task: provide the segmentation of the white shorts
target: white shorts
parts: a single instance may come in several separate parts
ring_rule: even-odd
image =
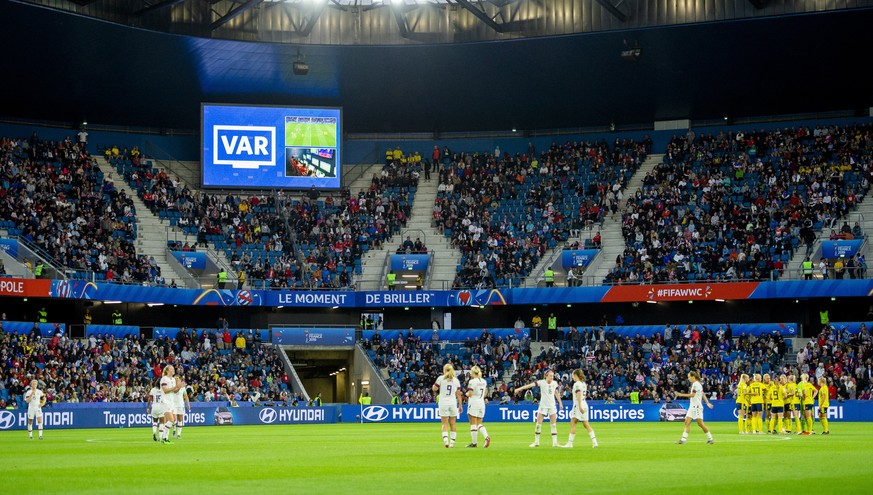
[[[589,407],[586,403],[582,403],[582,407],[585,411],[585,413],[581,413],[578,407],[574,407],[570,415],[570,419],[575,419],[578,421],[589,421]]]
[[[468,407],[467,412],[468,417],[473,416],[471,417],[483,418],[485,413],[485,406],[484,402],[482,403],[476,403],[470,402],[472,403],[468,403]]]
[[[178,406],[174,406],[173,411],[177,416],[184,417],[185,412],[185,408],[184,405],[176,405]]]
[[[41,408],[35,408],[37,409],[29,408],[28,407],[27,416],[28,420],[40,419],[43,417],[43,413]]]
[[[549,406],[540,405],[538,410],[538,414],[542,414],[545,417],[549,417],[553,414],[557,414],[557,408],[553,406],[549,407]]]
[[[703,419],[703,406],[694,406],[689,408],[686,414],[686,418],[690,418],[693,420]]]
[[[457,405],[453,403],[448,404],[444,404],[440,403],[439,406],[439,417],[458,417],[458,409]]]
[[[152,404],[151,416],[156,419],[162,418],[169,409],[166,404]]]

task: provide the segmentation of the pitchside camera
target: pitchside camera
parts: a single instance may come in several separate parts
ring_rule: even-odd
[[[309,71],[309,67],[307,63],[300,61],[295,61],[293,64],[293,72],[295,75],[299,75],[303,76],[307,75]]]

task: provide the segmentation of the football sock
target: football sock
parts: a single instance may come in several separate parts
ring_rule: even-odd
[[[157,433],[158,429],[158,425],[155,423],[153,423],[152,427],[153,435]]]
[[[597,445],[597,441],[596,436],[594,431],[593,430],[589,432],[589,436],[591,440],[593,445]]]
[[[43,433],[43,426],[44,425],[40,424],[38,426],[38,434],[40,438],[42,437]]]
[[[713,440],[713,436],[712,436],[711,432],[706,432],[706,436],[708,440]]]
[[[569,444],[573,444],[575,438],[575,434],[574,433],[570,433],[568,438],[568,442]]]
[[[687,441],[688,433],[684,431],[681,437],[681,441],[683,442]]]
[[[557,424],[551,422],[550,427],[552,439],[552,443],[553,445],[557,445]]]
[[[443,432],[442,436],[445,445],[448,445],[449,441],[448,438],[448,434],[445,432]]]
[[[820,421],[822,425],[824,431],[827,432],[829,431],[829,423],[827,418],[823,416],[823,417],[820,418]]]
[[[178,421],[177,424],[177,428],[176,432],[178,437],[181,438],[182,433],[183,423],[182,421]]]
[[[475,427],[471,427],[471,432],[472,444],[477,444],[478,432],[478,428],[474,426]]]
[[[535,428],[535,443],[539,445],[540,440],[541,430],[541,424],[537,424]]]
[[[456,432],[451,432],[450,435],[450,444],[454,444],[456,440]]]
[[[739,433],[743,433],[745,429],[745,421],[741,415],[738,419],[738,425]]]
[[[483,436],[483,437],[488,438],[489,436],[485,427],[483,426],[485,425],[479,425],[478,430],[479,428],[479,430]]]
[[[800,417],[795,417],[796,427],[796,432],[798,432],[798,433],[802,432],[801,421]]]

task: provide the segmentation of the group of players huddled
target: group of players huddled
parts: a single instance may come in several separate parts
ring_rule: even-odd
[[[150,390],[147,408],[150,412],[152,420],[153,441],[160,441],[164,444],[171,444],[170,436],[181,439],[184,422],[185,405],[190,413],[191,407],[185,382],[181,377],[176,375],[174,366],[168,365],[163,369],[162,376],[155,379],[154,387]]]
[[[736,391],[736,400],[738,415],[738,428],[740,434],[786,434],[794,433],[800,435],[814,434],[814,409],[817,398],[819,411],[819,418],[823,428],[823,435],[829,435],[829,429],[827,416],[829,404],[829,392],[826,378],[819,378],[819,388],[810,382],[808,374],[802,373],[800,382],[796,382],[796,376],[783,374],[773,380],[769,374],[754,374],[751,378],[746,374],[741,375]]]
[[[571,424],[567,443],[562,445],[558,444],[557,423],[557,411],[562,405],[558,382],[554,378],[554,370],[545,371],[544,378],[515,389],[514,395],[534,387],[539,387],[540,399],[536,417],[535,440],[529,447],[539,447],[542,421],[549,417],[553,447],[572,448],[576,433],[577,423],[581,422],[588,433],[594,448],[598,447],[596,436],[589,423],[589,409],[586,398],[588,390],[583,371],[579,369],[573,371],[573,408],[570,414]],[[462,412],[464,395],[452,364],[448,363],[443,366],[443,374],[437,378],[432,388],[436,394],[441,422],[443,443],[446,448],[453,448],[456,440],[456,419]],[[471,378],[467,384],[468,415],[472,442],[466,446],[471,449],[476,447],[479,432],[485,437],[485,449],[491,445],[491,439],[482,423],[484,415],[488,385],[482,377],[481,369],[475,365],[470,369]]]

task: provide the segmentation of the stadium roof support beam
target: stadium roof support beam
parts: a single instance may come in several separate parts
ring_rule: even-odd
[[[264,0],[247,0],[246,2],[229,11],[227,14],[210,24],[210,31],[213,31],[221,27],[243,13],[249,10],[262,2]]]
[[[167,7],[173,6],[180,3],[184,2],[186,0],[163,0],[142,8],[132,13],[132,15],[137,17],[142,16],[151,12],[160,10]]]
[[[467,10],[493,30],[499,33],[514,32],[522,31],[527,28],[528,23],[524,22],[518,22],[498,23],[483,10],[474,5],[468,0],[456,0],[457,3]]]
[[[410,32],[405,18],[403,14],[402,9],[397,6],[392,6],[392,11],[395,18],[402,37],[409,39]]]
[[[618,9],[618,5],[622,4],[620,2],[614,6],[610,0],[596,0],[598,4],[599,4],[617,19],[623,23],[627,21],[628,17],[625,13]]]
[[[319,3],[314,9],[311,13],[305,24],[298,34],[304,37],[309,36],[312,30],[315,26],[319,18],[323,12],[327,4],[326,2],[324,3]]]

